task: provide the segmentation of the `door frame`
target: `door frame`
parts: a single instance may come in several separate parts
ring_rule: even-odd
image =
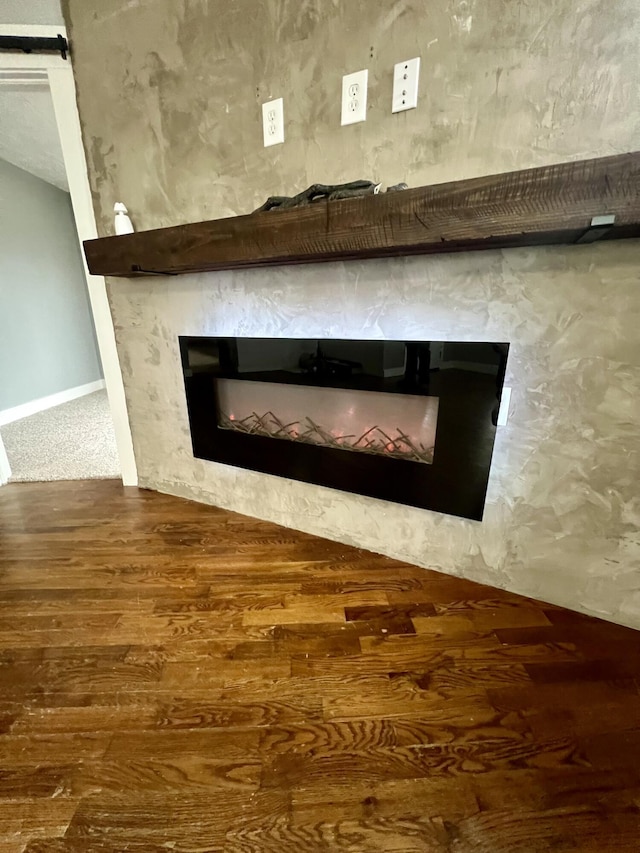
[[[0,486],[5,485],[8,481],[11,475],[11,470],[1,436],[0,437]]]
[[[112,317],[108,300],[105,277],[89,274],[82,244],[84,240],[93,239],[98,236],[77,105],[75,84],[70,56],[65,60],[58,54],[0,53],[0,86],[20,82],[39,83],[50,88],[67,176],[91,310],[114,428],[123,484],[134,487],[138,482],[137,470]],[[66,28],[57,26],[15,25],[0,25],[3,35],[54,37],[61,33],[66,39]],[[6,456],[0,437],[0,486],[8,477],[5,464]]]

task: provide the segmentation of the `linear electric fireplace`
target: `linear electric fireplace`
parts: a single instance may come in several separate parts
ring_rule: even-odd
[[[482,517],[508,348],[508,343],[489,343],[181,337],[180,341],[193,450],[196,457],[478,520]]]

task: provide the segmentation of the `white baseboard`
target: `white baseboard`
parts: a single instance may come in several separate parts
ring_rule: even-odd
[[[89,394],[105,388],[105,381],[102,379],[63,391],[11,408],[0,411],[0,426],[2,426]]]

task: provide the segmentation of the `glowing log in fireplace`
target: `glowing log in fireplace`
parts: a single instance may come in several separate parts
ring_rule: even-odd
[[[224,429],[344,450],[386,456],[428,464],[432,464],[439,402],[437,397],[416,395],[230,379],[217,379],[218,426]]]

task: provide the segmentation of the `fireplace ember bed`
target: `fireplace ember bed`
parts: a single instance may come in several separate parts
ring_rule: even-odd
[[[366,341],[362,340],[180,337],[180,344],[194,456],[204,459],[481,521],[482,517],[509,344],[501,342]]]

